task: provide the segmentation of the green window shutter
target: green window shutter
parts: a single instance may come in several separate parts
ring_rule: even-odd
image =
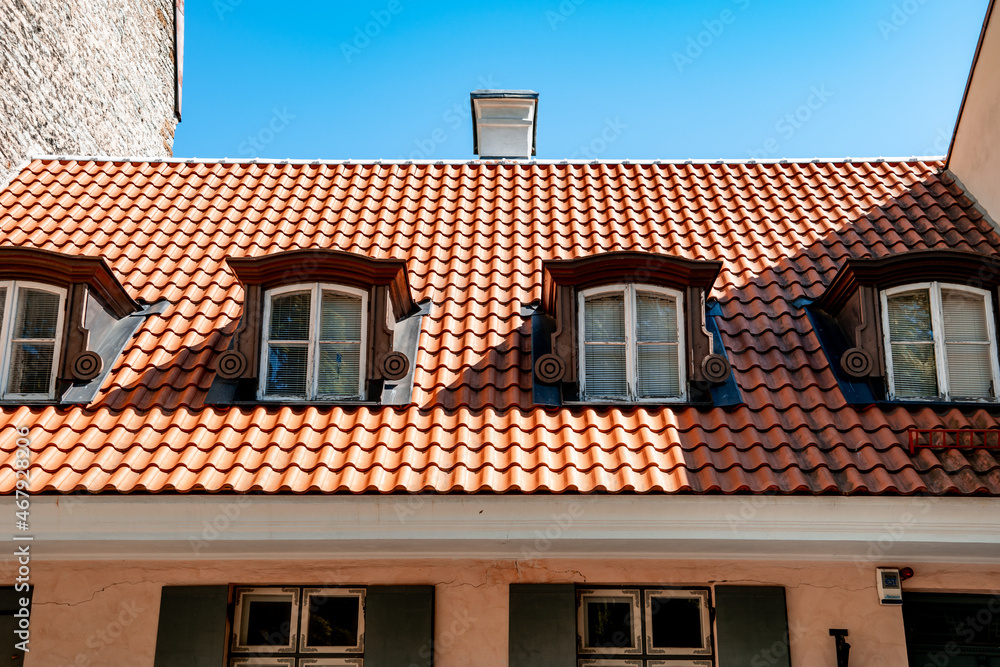
[[[364,667],[431,667],[433,662],[434,602],[434,586],[369,586],[366,591],[365,612],[365,642]]]
[[[228,585],[216,586],[166,586],[162,588],[154,664],[155,667],[219,667],[223,665],[226,642],[226,629],[228,610]]]
[[[718,652],[718,664],[723,667],[759,667],[764,664],[770,667],[790,667],[789,640],[784,588],[768,586],[716,586],[715,591],[716,621]]]
[[[509,589],[509,667],[576,667],[576,615],[575,588],[573,584],[512,584]]]

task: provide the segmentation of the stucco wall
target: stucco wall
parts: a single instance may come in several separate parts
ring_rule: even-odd
[[[174,0],[0,0],[0,183],[4,183],[14,168],[29,154],[89,154],[147,156],[170,156],[176,121],[174,117]]]
[[[830,628],[848,628],[852,663],[869,667],[897,667],[906,664],[901,608],[877,604],[874,565],[848,563],[576,559],[526,562],[464,560],[312,561],[145,562],[131,565],[92,562],[32,561],[32,579],[36,587],[31,622],[32,637],[26,667],[105,665],[153,667],[160,588],[164,585],[240,583],[435,584],[436,667],[499,667],[507,664],[507,584],[551,582],[694,585],[723,583],[786,586],[793,667],[832,667],[836,665]],[[907,590],[940,590],[982,593],[1000,591],[1000,567],[917,563],[916,577],[906,583]]]
[[[975,68],[958,126],[949,164],[952,171],[986,210],[995,221],[1000,221],[1000,10],[994,9]]]

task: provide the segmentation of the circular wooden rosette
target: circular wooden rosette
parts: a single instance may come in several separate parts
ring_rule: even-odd
[[[397,351],[385,354],[380,361],[380,371],[384,379],[395,381],[399,380],[405,377],[409,373],[410,363],[408,357],[404,354]]]
[[[544,383],[552,384],[560,381],[563,377],[565,373],[565,364],[561,358],[554,354],[545,354],[538,358],[534,368],[536,376]]]
[[[871,355],[866,351],[858,347],[854,347],[846,351],[841,358],[841,366],[843,370],[851,376],[860,378],[869,375],[873,367],[873,361]]]
[[[246,369],[247,365],[246,359],[241,353],[234,351],[227,351],[219,357],[217,365],[217,374],[224,379],[234,379],[240,377]]]
[[[731,372],[731,367],[729,362],[724,356],[717,354],[710,354],[704,358],[701,365],[702,371],[706,379],[713,383],[721,383],[728,379]]]
[[[84,381],[90,380],[99,375],[103,368],[103,360],[100,355],[92,351],[87,351],[77,355],[72,364],[72,372],[75,379]]]

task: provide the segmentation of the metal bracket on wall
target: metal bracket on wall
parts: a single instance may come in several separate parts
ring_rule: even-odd
[[[837,660],[837,667],[849,667],[849,658],[851,646],[846,640],[846,636],[849,634],[847,629],[829,629],[829,635],[835,637],[836,654]]]

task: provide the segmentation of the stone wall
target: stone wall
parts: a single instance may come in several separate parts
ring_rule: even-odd
[[[174,0],[0,0],[0,184],[4,184],[25,157],[35,154],[120,155],[151,157],[171,155],[176,119],[174,115]]]

